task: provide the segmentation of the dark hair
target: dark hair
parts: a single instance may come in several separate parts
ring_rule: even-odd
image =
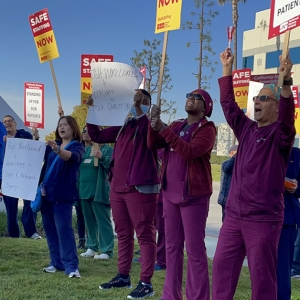
[[[58,127],[59,123],[62,119],[66,119],[67,121],[67,122],[72,129],[73,131],[73,140],[78,140],[76,141],[81,142],[81,134],[77,121],[71,116],[67,116],[69,115],[60,117],[57,124],[58,124],[55,133],[55,140],[58,141],[62,141],[61,137],[59,136]]]
[[[14,121],[15,121],[14,117],[13,117],[10,115],[5,115],[2,120],[3,120],[8,117],[9,117]]]
[[[144,95],[145,95],[150,98],[150,107],[152,103],[152,99],[150,93],[144,89],[140,89]]]

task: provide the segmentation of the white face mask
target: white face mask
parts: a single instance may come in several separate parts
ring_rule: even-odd
[[[143,114],[147,114],[149,110],[150,107],[146,105],[141,105],[141,108],[143,112]],[[131,113],[135,119],[137,116],[136,108],[133,106],[131,108]]]

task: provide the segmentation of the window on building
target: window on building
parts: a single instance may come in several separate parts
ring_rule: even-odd
[[[253,72],[254,60],[254,56],[250,56],[248,57],[244,57],[243,60],[243,68],[250,68]]]
[[[299,138],[295,138],[293,147],[299,148]]]
[[[273,68],[277,68],[279,65],[279,57],[282,53],[282,51],[281,50],[277,50],[277,51],[266,53],[266,64],[265,68],[268,69]],[[289,51],[291,59],[294,65],[295,64],[300,64],[300,47],[296,47],[294,48],[290,48]]]

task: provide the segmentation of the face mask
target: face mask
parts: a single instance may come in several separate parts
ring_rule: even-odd
[[[149,106],[143,105],[141,105],[141,108],[143,112],[143,114],[147,114],[149,110]],[[131,113],[135,119],[137,116],[136,108],[133,106],[131,108]]]

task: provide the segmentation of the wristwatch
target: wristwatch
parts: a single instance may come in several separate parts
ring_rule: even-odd
[[[57,146],[57,148],[54,152],[57,154],[59,154],[61,151],[61,147],[59,146]]]
[[[286,80],[283,81],[283,85],[290,86],[294,85],[293,84],[293,78],[291,77],[290,79]]]

